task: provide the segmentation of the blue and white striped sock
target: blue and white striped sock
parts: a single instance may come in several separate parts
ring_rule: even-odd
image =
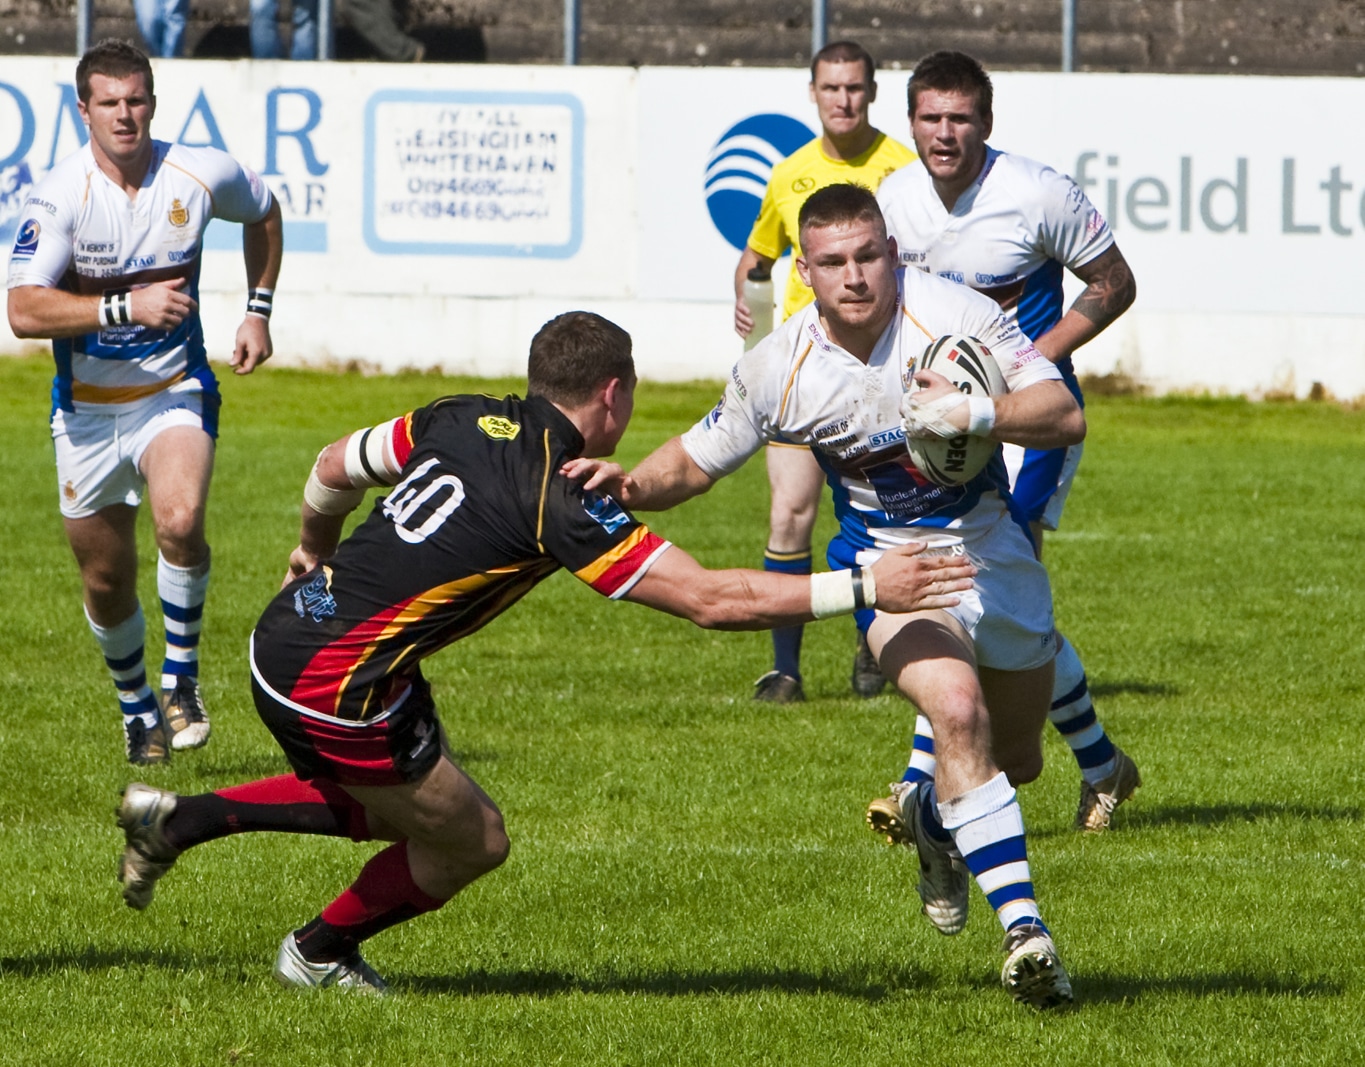
[[[922,714],[917,714],[911,756],[901,781],[910,782],[933,782],[936,770],[936,760],[932,728],[928,719]]]
[[[799,625],[775,628],[771,631],[774,653],[773,669],[796,679],[801,680],[800,657],[804,626]],[[812,571],[812,552],[810,548],[796,552],[778,552],[768,547],[764,553],[763,569],[768,572],[797,575],[810,575]]]
[[[159,553],[157,573],[158,588],[164,620],[166,643],[161,682],[163,690],[173,689],[179,676],[198,677],[198,650],[203,610],[210,574],[210,560],[207,556],[201,564],[187,568],[172,565]]]
[[[1027,855],[1024,825],[1016,794],[1002,771],[986,783],[938,805],[938,813],[945,828],[950,832],[968,867],[1006,930],[1025,924],[1043,925],[1036,902]]]
[[[1083,667],[1075,650],[1059,631],[1059,647],[1055,663],[1055,677],[1049,719],[1069,745],[1086,781],[1093,786],[1111,775],[1116,767],[1115,749],[1095,713]]]
[[[87,608],[85,616],[98,644],[117,690],[121,709],[125,718],[139,717],[149,729],[155,727],[159,718],[160,710],[157,699],[147,682],[144,658],[145,618],[139,604],[133,615],[113,627],[102,627],[91,618]]]

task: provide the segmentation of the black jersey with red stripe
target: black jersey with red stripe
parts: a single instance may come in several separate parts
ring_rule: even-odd
[[[581,454],[585,442],[572,422],[544,398],[465,396],[445,397],[392,423],[394,452],[402,466],[401,479],[326,564],[288,584],[266,609],[252,636],[252,672],[274,695],[308,712],[352,720],[373,719],[405,691],[422,658],[486,625],[561,566],[613,599],[624,594],[668,545],[608,496],[587,491],[557,472],[564,462]]]

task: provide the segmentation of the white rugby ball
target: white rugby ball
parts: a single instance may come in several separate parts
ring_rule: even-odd
[[[915,370],[933,370],[950,380],[960,391],[969,396],[1002,396],[1008,389],[997,362],[985,344],[973,337],[947,334],[929,345]],[[906,446],[912,462],[930,480],[941,485],[959,485],[969,481],[984,468],[999,446],[997,441],[984,437],[965,434],[952,438],[906,438]]]

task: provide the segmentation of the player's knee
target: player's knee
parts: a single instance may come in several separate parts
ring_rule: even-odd
[[[1041,775],[1043,767],[1043,755],[1040,747],[1033,750],[1006,752],[997,757],[997,764],[1006,775],[1011,785],[1017,788],[1036,780]]]
[[[204,549],[203,515],[198,509],[192,506],[167,508],[155,517],[156,537],[159,549],[168,561],[178,566],[191,566],[201,561]]]

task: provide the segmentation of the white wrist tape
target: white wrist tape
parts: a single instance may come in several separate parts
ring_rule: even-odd
[[[994,400],[988,396],[981,397],[973,396],[968,399],[969,418],[966,432],[973,436],[988,437],[994,428],[996,419],[996,411]]]
[[[305,485],[303,497],[304,501],[313,511],[323,515],[346,515],[355,509],[365,498],[365,488],[358,488],[346,490],[336,489],[323,484],[319,478],[315,464]]]
[[[387,486],[396,484],[401,468],[393,452],[392,442],[394,427],[399,420],[394,418],[371,428],[354,432],[347,441],[344,460],[344,469],[353,485],[362,487]]]
[[[929,401],[916,400],[916,393],[906,393],[901,402],[904,431],[908,437],[933,437],[950,438],[962,435],[964,430],[947,419],[948,415],[967,402],[968,398],[960,393],[948,394]]]
[[[811,590],[811,611],[813,616],[818,619],[845,614],[875,606],[875,584],[869,568],[861,568],[857,570],[842,570],[812,574],[810,578]]]

